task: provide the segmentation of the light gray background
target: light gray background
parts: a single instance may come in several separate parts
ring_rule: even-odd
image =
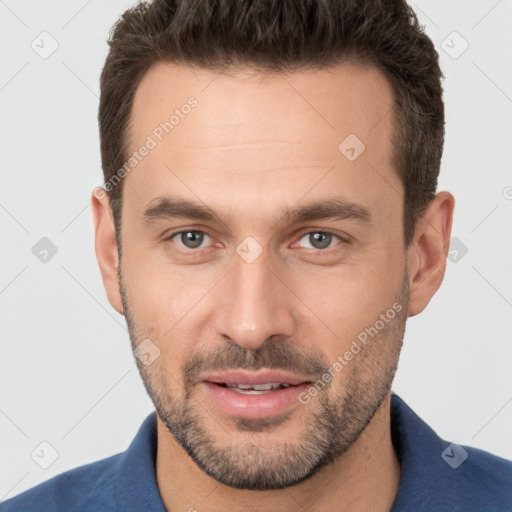
[[[8,498],[62,471],[125,450],[145,416],[153,409],[135,366],[123,317],[114,312],[106,298],[95,256],[89,197],[93,187],[101,184],[97,114],[100,72],[107,52],[106,40],[110,26],[132,2],[128,0],[19,1],[0,0],[0,125],[1,159],[0,216],[2,245],[0,267],[1,356],[0,365],[0,499]],[[408,321],[405,344],[394,388],[444,439],[475,446],[512,459],[512,235],[512,67],[512,2],[508,0],[426,0],[412,4],[441,55],[447,116],[446,141],[439,189],[451,190],[457,201],[453,233],[469,250],[448,266],[444,283],[424,313]],[[45,440],[58,451],[58,459],[47,469],[40,468],[30,455]],[[47,237],[59,248],[57,254],[44,264],[31,251],[40,238]],[[45,30],[58,42],[59,48],[45,60],[31,48],[32,41],[49,50],[51,40],[40,41]],[[465,43],[453,31],[457,31],[470,47],[457,58]]]

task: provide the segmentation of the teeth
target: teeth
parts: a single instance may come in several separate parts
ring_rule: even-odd
[[[241,389],[234,386],[229,388],[231,389],[231,390],[237,393],[243,394],[256,395],[268,393],[269,391],[254,390],[252,389]]]
[[[289,384],[281,383],[266,383],[262,384],[255,384],[251,385],[245,384],[227,384],[227,387],[234,391],[239,393],[252,394],[259,394],[270,391],[276,389],[281,389],[289,387]]]
[[[275,385],[271,383],[267,383],[269,384],[256,384],[251,386],[253,389],[259,391],[270,390],[274,387],[278,387],[278,385]]]

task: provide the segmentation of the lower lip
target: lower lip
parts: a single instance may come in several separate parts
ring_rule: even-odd
[[[206,381],[201,383],[206,391],[222,411],[231,416],[249,418],[262,418],[274,416],[287,411],[290,407],[299,403],[298,399],[298,395],[306,390],[310,384],[306,383],[256,395],[244,394],[233,391],[226,387]]]

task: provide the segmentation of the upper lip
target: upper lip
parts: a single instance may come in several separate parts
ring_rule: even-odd
[[[284,371],[274,371],[264,369],[256,372],[239,369],[212,373],[204,376],[201,380],[221,384],[233,385],[236,384],[242,384],[246,385],[255,384],[277,383],[295,385],[311,382],[310,380]]]

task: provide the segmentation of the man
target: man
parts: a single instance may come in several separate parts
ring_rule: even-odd
[[[105,185],[92,195],[97,257],[109,302],[126,318],[139,370],[155,408],[126,452],[62,474],[2,504],[2,510],[281,511],[379,511],[512,510],[512,462],[474,448],[457,446],[440,439],[391,389],[404,336],[406,319],[422,312],[443,281],[455,200],[449,192],[436,192],[444,135],[444,112],[438,54],[404,1],[297,0],[238,2],[156,0],[126,11],[114,28],[102,77],[99,119]]]

